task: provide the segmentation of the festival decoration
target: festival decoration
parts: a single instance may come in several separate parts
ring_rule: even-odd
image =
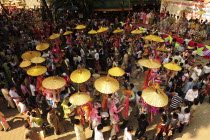
[[[48,38],[52,40],[59,38],[60,36],[60,34],[56,34],[54,33]]]
[[[177,71],[179,71],[183,69],[178,65],[172,62],[171,62],[169,63],[164,64],[164,67],[170,70]]]
[[[27,51],[29,52],[24,52],[26,53],[22,54],[21,58],[24,60],[31,60],[32,58],[41,56],[41,53],[37,51]]]
[[[92,30],[89,31],[88,34],[97,34],[97,31],[96,31],[92,29]]]
[[[99,78],[95,81],[94,86],[96,89],[97,90],[102,93],[105,94],[110,94],[115,93],[118,89],[119,91],[119,82],[115,79],[111,77],[106,76],[104,77]]]
[[[43,63],[46,59],[42,57],[35,57],[31,59],[32,64],[33,63],[37,63],[35,64],[39,63]]]
[[[80,106],[86,104],[89,100],[90,102],[90,95],[86,94],[88,93],[82,92],[76,92],[78,93],[73,93],[75,94],[71,95],[69,99],[70,103],[74,104],[72,105]]]
[[[124,75],[125,73],[125,72],[122,68],[118,67],[112,67],[114,68],[110,68],[108,71],[108,75],[109,73],[112,77],[113,76],[119,77]]]
[[[143,90],[142,95],[143,100],[148,104],[154,107],[163,107],[167,105],[168,103],[168,97],[164,92],[159,89],[155,88],[150,88],[150,87],[148,88]]]
[[[27,67],[31,65],[31,61],[27,60],[25,60],[21,62],[19,66],[19,67],[23,68]]]
[[[42,51],[48,49],[50,45],[47,43],[40,43],[40,44],[36,46],[36,50]]]
[[[74,71],[73,71],[70,76],[70,79],[75,83],[81,83],[85,82],[90,78],[91,74],[89,70],[85,69],[78,69]]]
[[[44,88],[51,90],[57,90],[63,88],[66,84],[66,80],[64,78],[56,76],[53,76],[49,77],[43,80],[42,84]]]
[[[32,67],[27,70],[27,74],[31,76],[38,76],[43,74],[47,72],[47,68],[45,66],[41,66],[37,65],[37,66]]]
[[[153,68],[151,69],[156,68],[160,68],[161,66],[161,64],[157,61],[153,59],[140,59],[138,62],[139,64],[143,66],[149,68]]]

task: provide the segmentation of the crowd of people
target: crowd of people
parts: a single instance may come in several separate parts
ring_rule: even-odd
[[[178,37],[185,39],[189,39],[200,43],[206,40],[209,40],[210,30],[210,25],[208,20],[204,20],[196,18],[196,19],[190,18],[192,19],[183,18],[183,15],[189,14],[187,13],[182,13],[181,11],[180,15],[171,14],[168,12],[165,14],[159,14],[156,12],[152,10],[147,10],[149,11],[145,11],[137,12],[133,14],[131,19],[132,23],[141,23],[147,25],[152,25],[152,27],[153,29],[163,33],[171,34],[171,33],[177,36]]]
[[[8,103],[8,108],[17,109],[22,114],[26,121],[24,126],[26,129],[25,138],[34,140],[44,138],[47,134],[47,126],[52,127],[56,136],[66,132],[61,120],[65,119],[70,123],[74,129],[77,140],[86,140],[85,129],[87,126],[93,131],[92,138],[95,140],[105,140],[102,131],[104,126],[111,125],[110,140],[117,140],[120,129],[124,130],[123,140],[133,140],[132,135],[134,131],[136,139],[146,140],[149,135],[145,136],[146,129],[153,120],[150,115],[152,111],[147,106],[142,97],[142,88],[136,86],[132,83],[132,79],[139,79],[143,74],[145,78],[143,89],[157,84],[163,89],[169,99],[168,105],[162,108],[156,108],[155,114],[161,115],[160,121],[157,125],[155,134],[150,134],[157,140],[166,139],[172,139],[175,132],[182,132],[185,126],[190,124],[196,111],[203,102],[205,97],[209,95],[210,85],[209,75],[210,71],[210,62],[204,66],[196,64],[196,54],[192,55],[193,51],[186,48],[181,51],[174,48],[173,44],[168,46],[165,42],[161,43],[149,40],[145,40],[143,36],[153,34],[157,35],[156,30],[162,32],[170,30],[180,35],[192,37],[192,33],[202,28],[205,35],[201,37],[206,40],[209,33],[209,25],[202,21],[194,20],[187,21],[184,17],[178,17],[174,23],[175,16],[169,15],[159,21],[151,19],[156,17],[151,14],[149,19],[139,18],[146,21],[137,20],[132,24],[132,19],[138,19],[138,13],[129,13],[126,19],[121,23],[117,16],[112,19],[103,19],[97,18],[85,21],[71,18],[68,13],[59,19],[59,23],[56,24],[48,20],[44,21],[39,10],[25,10],[8,17],[5,13],[0,15],[0,36],[0,60],[1,64],[0,74],[1,92],[3,96]],[[46,66],[48,70],[45,74],[35,77],[26,74],[27,68],[20,68],[19,65],[22,61],[21,55],[25,52],[35,50],[36,46],[42,42],[49,42],[50,48],[41,52],[46,61],[42,65]],[[125,72],[124,76],[120,78],[121,88],[126,89],[109,95],[104,95],[97,92],[94,88],[94,81],[106,73],[108,69],[117,66],[123,68]],[[181,71],[175,72],[162,67],[158,69],[150,69],[141,66],[137,61],[143,58],[151,58],[156,60],[162,64],[173,62],[182,67]],[[43,89],[42,82],[45,78],[55,75],[63,77],[67,83],[65,87],[56,91],[50,92]],[[85,68],[90,70],[92,75],[89,80],[78,87],[71,81],[69,76],[71,72],[80,68]],[[89,94],[94,99],[79,107],[70,103],[69,97],[78,90]],[[130,31],[139,28],[138,22],[154,25],[154,29],[144,29],[145,33],[138,35],[131,35]],[[9,131],[12,127],[12,122],[10,127],[3,115],[8,113],[5,110],[4,114],[0,112],[0,130]],[[99,29],[103,26],[108,27],[108,31],[94,35],[87,35],[88,29]],[[129,123],[132,114],[135,114],[138,124],[137,129]],[[57,33],[61,35],[56,41],[47,39],[53,33]],[[84,24],[88,28],[81,30],[73,29],[79,24]],[[111,33],[118,28],[125,29],[124,33],[115,34]],[[169,51],[165,52],[156,51],[162,47],[169,48]],[[67,36],[63,36],[63,33],[69,30],[74,32]],[[120,121],[124,123],[118,127]],[[182,33],[180,28],[183,28]]]

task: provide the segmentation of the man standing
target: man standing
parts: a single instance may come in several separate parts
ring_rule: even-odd
[[[135,134],[135,137],[137,137],[137,139],[141,139],[139,138],[143,136],[145,132],[147,127],[148,127],[149,124],[146,118],[146,115],[145,114],[141,114],[139,119],[138,120],[138,128]]]
[[[198,79],[202,72],[202,65],[199,65],[193,69],[193,73],[192,73],[191,77],[193,80],[194,81],[198,80]]]
[[[98,126],[94,128],[95,133],[94,140],[104,140],[103,133],[102,134],[103,126],[104,125],[100,124]]]
[[[20,97],[21,98],[17,93],[15,87],[11,87],[13,88],[10,88],[9,94],[11,98],[15,103],[17,107],[19,112],[20,112],[20,108],[18,104],[19,102]]]
[[[189,102],[189,106],[191,107],[194,101],[194,99],[198,97],[198,87],[197,86],[193,86],[193,88],[188,90],[185,96],[185,99]]]
[[[54,128],[54,134],[56,135],[60,134],[64,132],[64,129],[60,122],[57,114],[58,112],[56,110],[50,109],[50,110],[47,115],[47,120],[48,122],[51,126],[52,127]]]

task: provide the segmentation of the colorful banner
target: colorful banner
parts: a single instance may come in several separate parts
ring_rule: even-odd
[[[192,1],[178,0],[162,0],[160,12],[161,12],[161,15],[165,15],[168,10],[170,14],[175,14],[176,16],[183,17],[184,13],[187,19],[194,18],[192,19],[199,18],[197,19],[201,18],[201,19],[210,21],[210,3],[206,2],[196,2]],[[198,14],[199,11],[206,11],[206,13],[202,14]],[[187,12],[183,13],[182,11],[184,10]]]

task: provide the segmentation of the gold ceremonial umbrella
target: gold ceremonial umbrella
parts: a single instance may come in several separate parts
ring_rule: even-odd
[[[35,57],[31,59],[31,62],[34,63],[41,63],[45,61],[46,59],[42,57]]]
[[[19,67],[23,68],[27,67],[31,65],[31,62],[29,60],[25,60],[21,62],[19,66]]]
[[[153,41],[158,42],[164,42],[164,40],[163,39],[159,37],[155,37],[154,39],[153,37]]]
[[[168,96],[162,91],[158,89],[154,88],[146,88],[148,89],[144,89],[142,93],[142,97],[146,103],[152,106],[157,107],[163,107],[167,105],[168,103]]]
[[[35,57],[40,56],[41,56],[41,53],[37,51],[29,51],[24,53],[23,53],[21,57],[22,57],[23,60],[30,60]]]
[[[207,11],[201,10],[196,13],[200,15],[207,13],[205,12]]]
[[[113,31],[114,34],[124,32],[124,30],[119,28]]]
[[[56,76],[53,76],[49,77],[43,80],[42,84],[44,88],[52,90],[57,90],[63,88],[66,84],[66,80],[64,78]]]
[[[67,31],[62,35],[68,35],[74,33],[71,31]]]
[[[38,66],[40,65],[32,67],[27,70],[27,74],[31,76],[38,76],[43,74],[47,72],[47,68],[44,66]]]
[[[153,59],[140,59],[138,62],[139,64],[143,66],[149,68],[153,68],[151,69],[156,68],[160,68],[161,66],[161,64],[157,61]]]
[[[152,40],[158,37],[159,36],[153,35],[147,35],[149,36],[145,36],[144,39],[148,40]]]
[[[82,83],[86,81],[90,78],[91,74],[89,70],[85,69],[81,68],[83,69],[78,69],[74,71],[71,73],[70,78],[74,83]]]
[[[97,90],[102,93],[105,94],[109,94],[114,93],[119,90],[119,82],[115,79],[111,77],[106,76],[104,77],[99,78],[95,81],[94,86],[96,89]]]
[[[164,5],[169,4],[169,3],[165,1],[161,3]]]
[[[92,30],[89,31],[88,34],[97,34],[97,31],[96,31],[92,29]]]
[[[72,103],[74,105],[78,106],[86,104],[89,100],[90,102],[90,97],[87,93],[83,92],[76,92],[78,93],[73,93],[75,94],[71,95],[69,99],[70,103]]]
[[[157,48],[157,51],[166,52],[170,52],[170,50],[163,48]]]
[[[52,40],[60,37],[60,34],[56,34],[54,33],[48,38]]]
[[[84,29],[87,27],[83,25],[79,25],[74,28],[75,29],[79,29],[77,30]]]
[[[97,32],[97,33],[101,33],[106,31],[110,28],[105,27],[101,27]]]
[[[20,9],[25,8],[23,6],[19,6],[16,8]]]
[[[133,34],[140,34],[145,32],[137,29],[130,32]]]
[[[170,70],[177,71],[179,71],[183,69],[178,65],[172,62],[171,62],[169,63],[164,64],[164,67]]]
[[[36,46],[36,50],[42,51],[48,49],[50,45],[47,43],[40,43],[40,44]]]
[[[112,69],[111,67],[108,71],[108,75],[109,74],[113,76],[119,77],[124,75],[125,73],[125,72],[122,68],[118,67],[113,67]]]

